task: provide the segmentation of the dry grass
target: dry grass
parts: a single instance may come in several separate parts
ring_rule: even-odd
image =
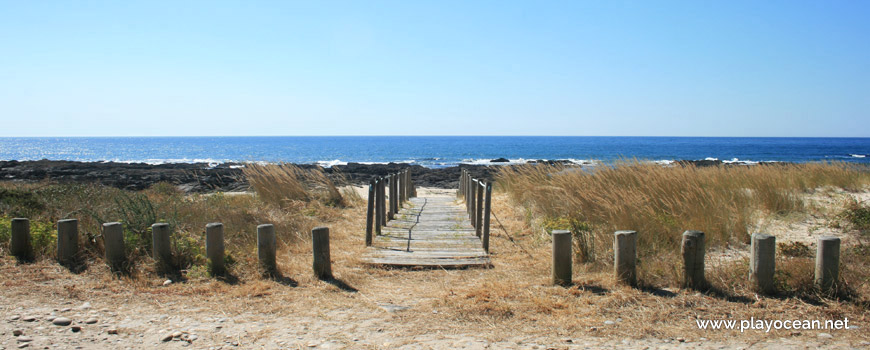
[[[291,164],[268,164],[264,165],[254,164],[247,164],[242,170],[252,188],[263,201],[282,207],[293,206],[293,202],[307,202],[315,200],[331,206],[345,205],[342,195],[336,186],[319,167],[312,170],[306,170]]]
[[[681,233],[686,230],[705,231],[709,247],[739,246],[748,242],[755,221],[760,217],[802,215],[806,210],[803,198],[805,194],[823,186],[833,186],[855,191],[870,183],[870,174],[843,164],[802,164],[697,168],[692,165],[669,167],[627,160],[611,167],[600,167],[588,172],[573,168],[538,165],[503,169],[497,177],[499,187],[509,195],[512,201],[525,208],[526,221],[546,238],[543,232],[555,228],[571,229],[574,234],[580,261],[594,263],[592,269],[603,270],[612,263],[612,232],[619,230],[635,230],[639,232],[638,254],[643,282],[650,285],[679,286],[680,268],[671,262],[678,261]],[[722,289],[734,290],[732,282],[723,280]]]

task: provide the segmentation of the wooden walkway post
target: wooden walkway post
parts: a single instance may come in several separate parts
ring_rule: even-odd
[[[156,223],[151,226],[152,230],[152,257],[157,262],[158,270],[165,270],[172,266],[171,244],[170,231],[170,225],[167,223]]]
[[[11,221],[11,234],[10,251],[20,262],[28,262],[33,260],[34,256],[30,231],[30,220],[26,218],[13,218]]]
[[[57,226],[57,259],[60,264],[69,266],[77,262],[79,248],[78,241],[78,223],[77,219],[67,219],[58,221]]]
[[[366,225],[365,242],[366,246],[371,246],[373,241],[373,225],[374,221],[375,189],[375,181],[371,180],[368,189],[367,204]]]
[[[683,286],[688,288],[697,289],[703,289],[707,286],[704,274],[705,238],[704,233],[700,231],[688,230],[683,233],[681,249],[684,265],[684,275]]]
[[[475,183],[476,180],[472,179],[469,182],[470,192],[469,190],[470,198],[468,199],[470,202],[469,215],[472,226],[476,229],[478,225],[476,221],[476,213],[477,203],[476,203],[478,187]]]
[[[105,255],[106,260],[112,271],[117,272],[122,270],[126,257],[123,230],[123,225],[119,222],[111,222],[102,224],[103,231],[102,233],[104,241]]]
[[[552,284],[557,285],[566,286],[572,284],[572,236],[570,231],[564,230],[552,230],[552,237]]]
[[[621,230],[614,233],[614,273],[618,281],[633,286],[637,284],[636,269],[636,257],[637,231]]]
[[[395,174],[388,175],[389,181],[389,203],[388,220],[395,220],[395,214],[397,211],[396,205],[397,203],[397,198],[395,188]]]
[[[381,228],[386,224],[385,216],[386,217],[384,210],[385,210],[384,199],[384,185],[384,178],[380,177],[377,179],[376,194],[376,232],[379,236],[382,232]]]
[[[775,272],[775,237],[768,234],[754,233],[751,238],[750,273],[750,280],[754,289],[763,294],[771,294],[775,292],[774,276]]]
[[[816,259],[815,262],[815,283],[822,291],[827,292],[836,286],[839,276],[840,238],[832,236],[824,236],[818,238]]]
[[[312,230],[313,260],[313,270],[316,277],[323,280],[333,278],[331,267],[329,239],[329,229],[326,227],[317,227]]]
[[[457,197],[462,197],[464,194],[465,187],[464,185],[465,171],[463,168],[460,172],[459,187],[459,189],[457,193]]]
[[[483,226],[482,245],[485,252],[489,253],[490,229],[491,200],[492,184],[491,182],[487,182],[486,187],[484,214],[483,222]]]
[[[273,277],[277,275],[277,265],[276,261],[277,245],[277,240],[274,225],[270,224],[262,224],[257,226],[257,236],[258,258],[263,277],[264,276]]]
[[[482,233],[483,209],[484,190],[485,188],[483,182],[479,180],[474,183],[477,189],[475,204],[476,202],[475,223],[475,232],[478,237],[481,237]]]
[[[226,271],[224,254],[225,250],[224,243],[224,232],[222,223],[209,223],[206,227],[206,240],[205,244],[207,257],[209,266],[209,271],[212,276],[219,276],[224,275]]]

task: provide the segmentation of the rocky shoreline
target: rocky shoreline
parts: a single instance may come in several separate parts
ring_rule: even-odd
[[[248,185],[242,173],[243,164],[235,163],[225,163],[214,166],[206,163],[177,163],[153,165],[142,163],[86,162],[50,160],[28,161],[13,161],[0,161],[0,181],[12,181],[37,182],[46,180],[62,183],[96,183],[128,190],[142,190],[161,182],[171,183],[186,192],[198,193],[218,191],[227,192],[248,190]],[[403,163],[375,164],[350,163],[324,169],[328,175],[340,184],[366,185],[374,176],[382,176],[406,168],[411,170],[413,178],[418,186],[441,188],[457,188],[461,169],[469,170],[475,178],[491,179],[500,167],[513,165],[503,165],[502,159],[494,159],[491,165],[464,165],[442,168],[431,168]],[[701,160],[703,161],[678,161],[677,164],[693,164],[697,166],[710,166],[723,165],[721,161]],[[564,164],[574,164],[567,161],[535,161],[535,163]],[[303,168],[313,168],[317,165],[299,164]]]

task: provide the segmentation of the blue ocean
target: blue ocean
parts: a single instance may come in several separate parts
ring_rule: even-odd
[[[154,164],[188,162],[224,163],[229,162],[273,162],[316,163],[326,166],[355,162],[368,163],[403,162],[434,168],[452,166],[463,163],[472,164],[489,163],[491,159],[506,158],[512,163],[521,163],[530,160],[568,160],[579,163],[608,162],[628,158],[666,163],[678,160],[718,159],[728,162],[751,163],[765,161],[795,162],[836,161],[870,163],[870,138],[755,138],[733,137],[535,137],[513,136],[326,136],[322,137],[78,137],[0,138],[0,160],[56,160],[138,162]]]

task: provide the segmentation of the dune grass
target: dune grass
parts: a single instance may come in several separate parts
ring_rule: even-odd
[[[635,230],[639,232],[638,256],[643,283],[663,285],[679,285],[680,271],[678,266],[681,235],[685,230],[699,230],[706,233],[708,249],[748,243],[758,217],[785,217],[805,214],[808,209],[803,199],[804,195],[821,187],[832,186],[852,191],[861,189],[870,183],[870,173],[845,164],[820,163],[744,166],[696,167],[688,164],[669,167],[632,160],[627,160],[608,166],[602,166],[586,172],[577,168],[543,165],[503,168],[497,176],[497,185],[516,203],[526,209],[526,221],[544,237],[552,229],[570,229],[575,236],[576,252],[580,261],[604,268],[612,264],[612,233],[618,230]],[[719,275],[723,287],[745,278],[725,278]]]

